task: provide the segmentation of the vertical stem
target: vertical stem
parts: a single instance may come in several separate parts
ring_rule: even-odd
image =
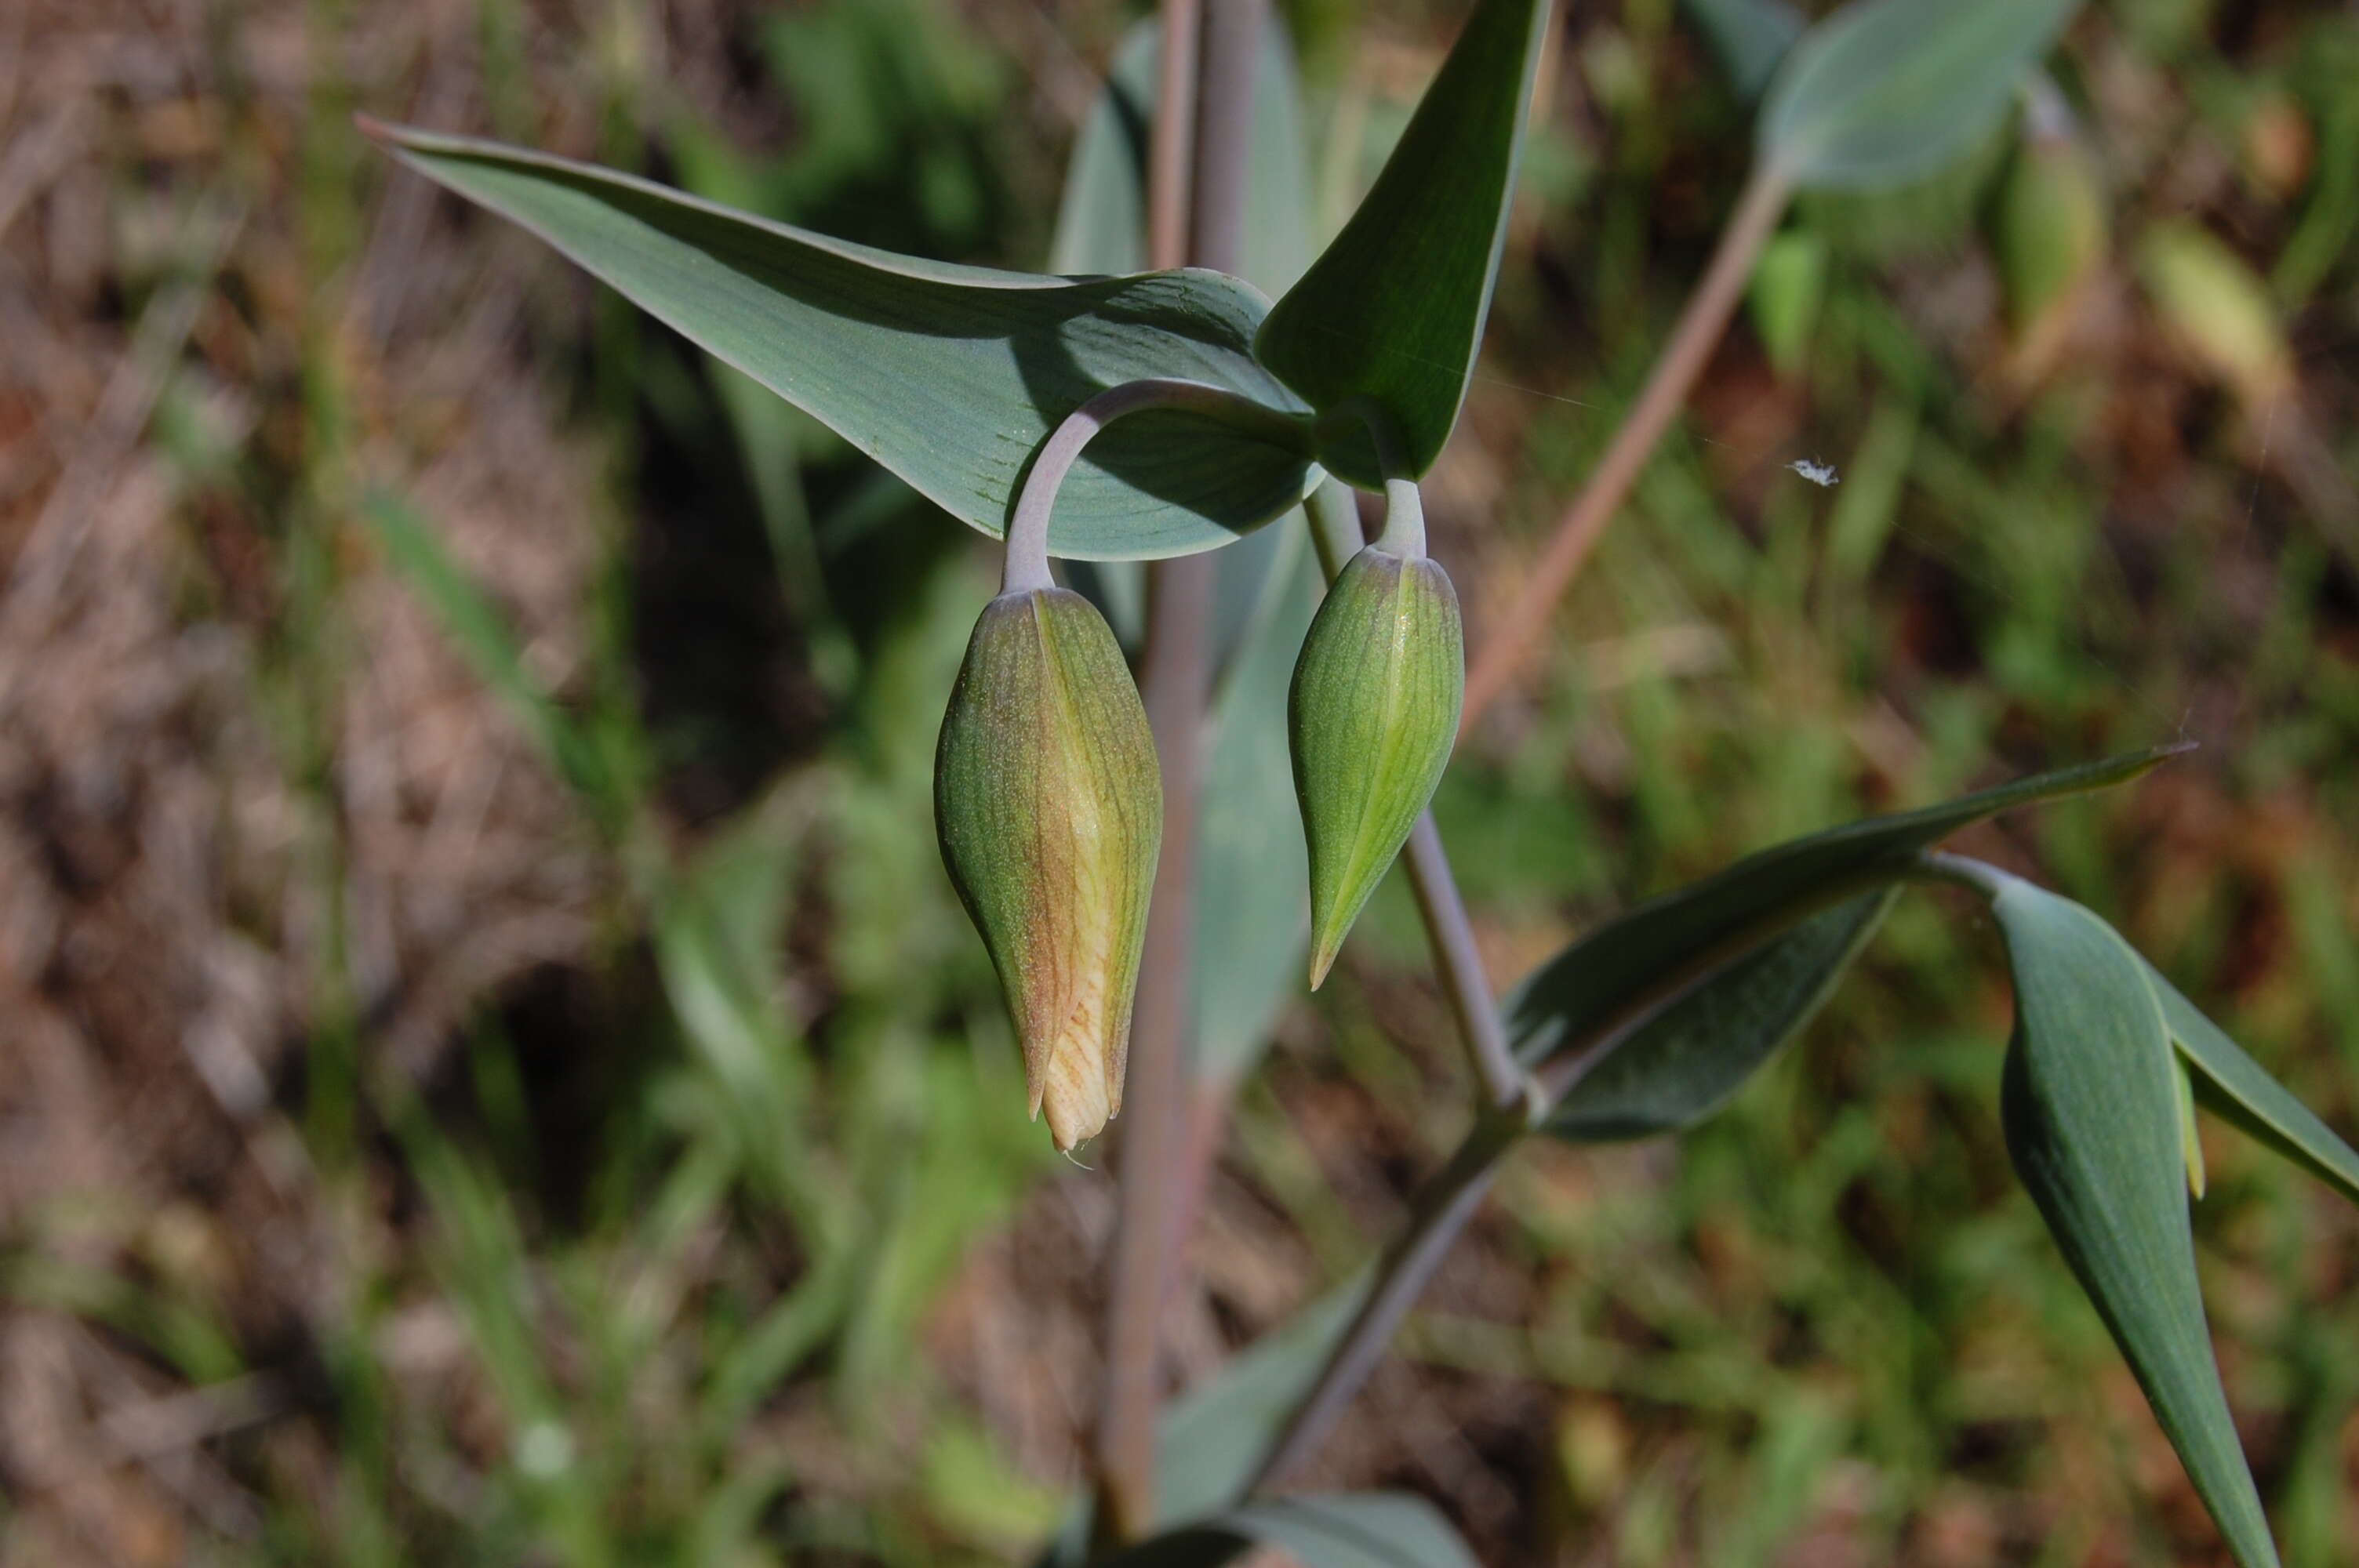
[[[1211,677],[1210,630],[1216,568],[1208,555],[1161,562],[1149,570],[1141,689],[1161,762],[1165,804],[1164,832],[1135,1010],[1125,1124],[1119,1144],[1120,1203],[1106,1339],[1106,1368],[1098,1435],[1101,1528],[1118,1541],[1139,1540],[1155,1526],[1160,1324],[1172,1256],[1177,1171],[1186,1145],[1183,1065],[1192,1036],[1194,883],[1203,730]],[[1183,262],[1235,271],[1242,235],[1256,58],[1266,0],[1210,0],[1199,27],[1197,0],[1166,0],[1164,89],[1151,156],[1150,259],[1158,268]],[[1181,62],[1201,43],[1198,90],[1187,91]],[[1184,164],[1169,145],[1192,123],[1194,157]],[[1178,238],[1178,214],[1185,211],[1188,241]]]
[[[1551,613],[1679,412],[1724,331],[1762,247],[1774,231],[1790,195],[1790,184],[1774,167],[1763,164],[1752,173],[1713,256],[1640,393],[1595,470],[1557,524],[1555,535],[1516,600],[1473,664],[1460,731],[1468,734],[1538,645]]]

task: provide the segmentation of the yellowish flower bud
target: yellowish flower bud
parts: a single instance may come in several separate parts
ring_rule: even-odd
[[[946,868],[995,964],[1024,1054],[1032,1116],[1045,1115],[1057,1147],[1067,1151],[1097,1134],[1120,1108],[1133,1003],[1161,832],[1162,799],[1158,761],[1143,706],[1110,627],[1082,596],[1053,587],[1001,593],[980,616],[944,718],[936,760],[936,820]]]

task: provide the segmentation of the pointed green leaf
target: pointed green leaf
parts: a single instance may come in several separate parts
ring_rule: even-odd
[[[1107,1560],[1106,1568],[1219,1568],[1258,1546],[1276,1548],[1306,1568],[1476,1568],[1476,1559],[1456,1531],[1431,1504],[1410,1495],[1379,1493],[1293,1497],[1246,1505],[1161,1535]]]
[[[2011,102],[2027,70],[2048,50],[2079,5],[2076,0],[1855,0],[1816,26],[1793,48],[1770,87],[1758,131],[1758,156],[1799,189],[1861,189],[1894,187],[1929,174],[1988,133]]]
[[[2160,1003],[2168,1029],[2189,1065],[2197,1098],[2206,1108],[2359,1202],[2359,1154],[2148,964],[2147,976]]]
[[[1437,459],[1454,424],[1480,345],[1504,242],[1533,79],[1549,8],[1547,0],[1481,0],[1372,189],[1344,228],[1264,321],[1255,345],[1263,363],[1322,412],[1364,398],[1389,419],[1408,477],[1422,475]],[[1385,478],[1358,420],[1341,427],[1327,460],[1343,477],[1373,489]]]
[[[1804,16],[1785,0],[1686,0],[1686,7],[1704,34],[1740,96],[1748,101],[1758,97],[1808,25]]]
[[[1052,424],[1096,392],[1146,375],[1207,381],[1281,413],[1300,414],[1303,406],[1251,358],[1252,336],[1267,309],[1262,295],[1238,279],[1200,270],[1078,281],[921,261],[773,223],[605,169],[492,143],[400,128],[377,128],[398,158],[447,188],[522,225],[701,347],[824,422],[962,521],[995,536],[1003,532],[1015,487]],[[1121,420],[1092,444],[1059,497],[1051,553],[1082,558],[1153,558],[1214,548],[1293,508],[1317,477],[1302,454],[1201,415],[1159,410]]]
[[[1559,1100],[1545,1125],[1549,1133],[1574,1142],[1626,1141],[1684,1129],[1715,1112],[1812,1017],[1879,924],[1897,892],[1887,890],[1857,897],[1805,920],[1707,977],[1677,997],[1619,1044],[1609,1045]],[[1572,1036],[1595,1021],[1590,999],[1615,997],[1620,977],[1596,968],[1603,950],[1583,943],[1538,973],[1510,1005],[1511,1037],[1536,1060],[1552,1041]]]
[[[2061,1250],[2129,1363],[2161,1425],[2243,1568],[2275,1568],[2277,1558],[2218,1376],[2195,1270],[2170,1038],[2142,961],[2111,928],[2083,907],[2010,878],[1992,903],[2006,937],[2017,990],[2017,1022],[2003,1076],[2002,1116],[2011,1157]]]
[[[1750,995],[1773,1000],[1781,993],[1772,976],[1800,973],[1795,967],[1814,952],[1836,972],[1833,911],[1903,876],[1913,856],[1975,821],[2007,809],[2115,784],[2138,776],[2171,753],[2158,749],[2028,778],[1930,807],[1860,821],[1760,851],[1706,880],[1650,901],[1580,940],[1526,979],[1504,1007],[1508,1029],[1521,1060],[1535,1065],[1618,1015],[1652,999],[1666,1008],[1647,1027],[1683,1028]],[[1748,979],[1714,986],[1683,1018],[1670,1011],[1682,981],[1693,985],[1782,934],[1796,944]],[[1817,939],[1803,938],[1799,923],[1810,916],[1828,918]],[[1653,1036],[1658,1048],[1681,1037],[1669,1033]],[[1756,1017],[1773,1022],[1780,1009],[1771,1009]],[[1744,1047],[1723,1045],[1741,1060]]]

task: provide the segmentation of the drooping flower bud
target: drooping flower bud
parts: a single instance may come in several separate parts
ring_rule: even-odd
[[[1289,728],[1295,778],[1309,847],[1312,914],[1311,986],[1321,984],[1348,931],[1406,840],[1441,777],[1453,744],[1463,698],[1464,675],[1462,623],[1457,596],[1445,572],[1428,557],[1395,553],[1378,545],[1361,550],[1337,577],[1305,637],[1289,695]]]
[[[944,719],[937,752],[935,798],[938,831],[947,870],[994,962],[1023,1049],[1032,1116],[1045,1112],[1056,1146],[1066,1151],[1097,1134],[1120,1108],[1133,1001],[1161,833],[1162,800],[1158,765],[1144,708],[1110,627],[1084,598],[1052,587],[1004,592],[986,606],[975,627]]]

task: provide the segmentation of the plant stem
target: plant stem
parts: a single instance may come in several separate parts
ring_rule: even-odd
[[[1425,1184],[1413,1202],[1411,1221],[1379,1260],[1373,1286],[1312,1385],[1262,1461],[1245,1490],[1248,1496],[1265,1492],[1318,1447],[1369,1374],[1398,1325],[1489,1188],[1504,1155],[1525,1130],[1520,1117],[1494,1110],[1482,1116],[1446,1166]]]
[[[1166,378],[1143,378],[1117,384],[1093,396],[1067,415],[1042,445],[1023,481],[1006,535],[1002,593],[1043,589],[1055,586],[1049,566],[1051,514],[1059,491],[1089,442],[1109,424],[1130,414],[1154,409],[1187,409],[1221,419],[1279,442],[1308,443],[1303,423],[1223,388],[1204,383]]]
[[[1183,1063],[1192,1037],[1194,885],[1203,727],[1211,677],[1210,632],[1216,567],[1209,555],[1163,561],[1149,569],[1141,690],[1160,758],[1165,804],[1164,828],[1134,1016],[1125,1120],[1120,1141],[1118,1232],[1112,1264],[1104,1380],[1097,1437],[1101,1533],[1122,1542],[1143,1538],[1156,1525],[1160,1325],[1174,1252],[1175,1173],[1185,1151]],[[1212,0],[1201,26],[1196,0],[1165,0],[1164,77],[1150,168],[1150,262],[1158,268],[1187,263],[1236,270],[1250,144],[1254,81],[1265,0]],[[1171,145],[1192,130],[1193,157],[1183,162]],[[1201,43],[1201,72],[1181,69]],[[1178,214],[1185,212],[1189,239],[1180,237]]]
[[[1506,1105],[1523,1098],[1527,1080],[1509,1051],[1446,851],[1430,810],[1421,816],[1408,840],[1406,863],[1440,976],[1484,1105]],[[1364,535],[1350,489],[1332,480],[1321,485],[1305,505],[1324,575],[1331,583],[1362,546]]]
[[[1791,192],[1788,179],[1765,163],[1751,174],[1711,262],[1640,393],[1589,481],[1560,519],[1549,544],[1515,601],[1473,663],[1462,717],[1461,734],[1469,733],[1537,647],[1555,607],[1642,472],[1724,331],[1761,249],[1775,230]]]

